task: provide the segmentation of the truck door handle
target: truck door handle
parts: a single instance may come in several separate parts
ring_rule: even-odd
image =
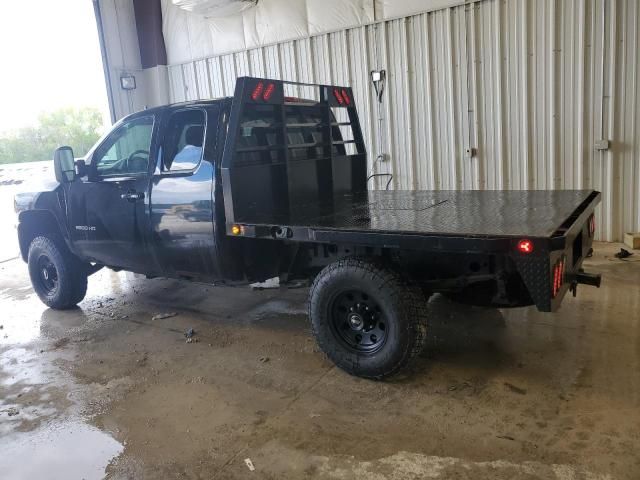
[[[144,193],[142,192],[138,192],[131,190],[129,191],[121,194],[120,197],[121,199],[125,199],[132,202],[138,200],[144,199]]]

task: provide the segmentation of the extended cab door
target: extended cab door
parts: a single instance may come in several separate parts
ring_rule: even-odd
[[[99,144],[89,158],[88,175],[70,184],[70,211],[72,242],[76,252],[99,263],[142,273],[153,273],[155,269],[147,247],[146,234],[148,230],[148,194],[149,170],[152,158],[152,142],[157,122],[156,115],[150,114],[135,117],[121,124]]]
[[[150,188],[151,204],[151,227],[153,247],[156,261],[164,275],[174,277],[183,277],[204,280],[216,280],[219,276],[214,229],[214,200],[212,196],[215,177],[216,143],[220,110],[218,105],[210,105],[205,108],[197,106],[181,108],[167,112],[163,120],[161,137],[158,141],[158,157]]]

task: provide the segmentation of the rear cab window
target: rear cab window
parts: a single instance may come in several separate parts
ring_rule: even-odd
[[[161,150],[161,171],[168,172],[192,171],[197,167],[202,159],[206,126],[206,113],[200,109],[189,109],[172,113],[166,125]]]

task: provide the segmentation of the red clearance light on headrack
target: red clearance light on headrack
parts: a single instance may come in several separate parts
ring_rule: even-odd
[[[533,252],[534,248],[533,243],[531,240],[527,239],[523,239],[518,242],[517,247],[518,251],[525,254],[529,254]]]
[[[275,89],[275,85],[274,83],[270,83],[266,88],[263,95],[263,99],[264,101],[268,101],[271,97]]]
[[[589,217],[588,224],[588,232],[590,237],[593,237],[595,233],[596,228],[595,219],[595,215],[593,214]]]
[[[345,103],[347,106],[351,104],[351,100],[346,90],[347,89],[342,89],[342,91],[341,93]]]
[[[338,88],[334,88],[333,91],[334,96],[336,99],[339,105],[343,105],[345,102],[345,101],[342,96],[339,89]]]
[[[251,95],[252,100],[256,101],[259,97],[263,90],[264,86],[263,82],[261,80],[256,86],[253,91]]]

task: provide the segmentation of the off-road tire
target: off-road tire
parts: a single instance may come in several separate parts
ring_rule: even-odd
[[[338,261],[325,267],[314,280],[309,295],[309,315],[313,334],[320,348],[337,366],[352,375],[372,379],[381,379],[394,375],[402,369],[423,350],[426,340],[427,324],[426,296],[419,287],[409,284],[392,266],[388,266],[375,259],[350,257]],[[387,323],[384,343],[376,350],[369,352],[357,351],[357,345],[351,347],[344,339],[332,319],[336,318],[334,305],[345,291],[361,291],[364,298],[371,298]]]
[[[71,253],[61,240],[40,236],[33,239],[29,247],[28,260],[28,267],[32,285],[36,293],[43,303],[54,309],[68,309],[73,307],[84,299],[87,289],[87,270],[84,264]],[[54,287],[48,288],[42,274],[42,267],[43,259],[47,259],[55,270],[56,281]]]

